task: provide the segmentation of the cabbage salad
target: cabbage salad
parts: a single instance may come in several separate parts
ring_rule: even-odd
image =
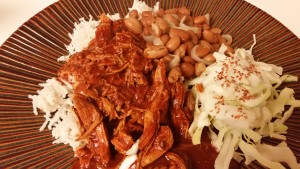
[[[291,75],[282,75],[283,68],[275,65],[255,61],[252,54],[252,49],[255,44],[255,34],[254,37],[254,45],[248,50],[241,48],[236,49],[234,54],[224,54],[227,47],[223,44],[219,51],[213,54],[216,59],[215,63],[207,67],[206,71],[200,76],[188,82],[187,85],[193,85],[192,91],[196,97],[196,103],[194,116],[194,120],[189,130],[192,137],[193,144],[201,144],[201,135],[204,127],[208,128],[210,137],[213,145],[219,153],[215,163],[215,169],[228,169],[232,157],[241,162],[244,156],[247,165],[256,160],[265,167],[277,169],[285,168],[280,162],[284,162],[293,169],[299,169],[300,165],[295,156],[285,141],[288,127],[284,123],[291,115],[295,107],[300,107],[300,101],[294,98],[294,90],[287,87],[280,91],[277,88],[284,82],[296,82],[298,78]],[[282,142],[276,146],[269,145],[260,143],[263,137],[269,137],[282,140]],[[289,109],[285,111],[285,106],[289,106]],[[282,156],[277,154],[285,154]]]

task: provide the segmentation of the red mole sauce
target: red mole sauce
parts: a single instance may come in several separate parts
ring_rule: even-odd
[[[80,139],[88,140],[87,145],[75,152],[76,156],[80,159],[74,163],[73,168],[92,168],[110,169],[118,168],[124,159],[126,151],[139,139],[139,143],[137,156],[138,158],[131,168],[189,168],[193,169],[198,168],[214,168],[214,162],[217,156],[217,152],[211,144],[206,132],[203,133],[202,143],[198,145],[192,145],[188,131],[189,126],[193,120],[194,97],[185,88],[184,83],[177,81],[170,84],[166,76],[168,72],[164,59],[153,59],[144,57],[145,42],[140,35],[136,35],[126,29],[123,20],[112,22],[103,14],[100,25],[97,27],[96,36],[85,50],[74,54],[58,73],[59,77],[73,85],[74,89],[72,100],[84,133]],[[235,169],[240,167],[237,162],[232,161],[230,168]]]
[[[204,130],[204,132],[202,135],[202,139],[201,144],[197,145],[193,145],[190,139],[181,139],[179,143],[175,143],[173,148],[169,151],[175,153],[179,155],[184,161],[187,169],[213,169],[214,167],[214,163],[218,154],[214,147],[212,146],[211,141],[206,132],[208,131]],[[146,169],[170,168],[172,167],[170,160],[165,156],[163,156],[157,160],[153,163],[147,166]],[[231,162],[229,168],[232,169],[239,169],[241,168],[239,163],[235,160],[231,160]]]
[[[197,145],[192,145],[192,144],[191,140],[187,139],[181,139],[180,142],[174,144],[174,147],[168,152],[173,152],[177,154],[183,159],[185,164],[188,169],[213,169],[215,160],[218,154],[215,149],[211,144],[211,141],[207,135],[206,130],[203,131],[205,131],[202,136],[202,139],[201,144]],[[168,156],[163,156],[161,157],[151,164],[145,167],[145,169],[164,169],[171,168],[173,165],[167,157]],[[116,154],[114,160],[110,162],[109,166],[106,168],[110,168],[113,169],[118,168],[119,164],[120,164],[124,157],[124,156],[120,154]],[[236,161],[232,159],[229,168],[232,169],[239,169],[241,168],[240,164]],[[80,165],[79,160],[75,160],[77,161],[73,164],[73,169],[79,169]],[[97,168],[95,162],[92,162],[89,168]],[[175,167],[178,168],[180,167]]]

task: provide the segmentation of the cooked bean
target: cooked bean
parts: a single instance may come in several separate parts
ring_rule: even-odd
[[[165,14],[165,10],[163,9],[159,9],[156,13],[157,16],[159,17],[163,17]]]
[[[185,44],[181,44],[174,52],[174,54],[179,56],[180,58],[184,57],[187,49],[187,45]]]
[[[166,21],[163,19],[159,17],[156,17],[155,23],[157,24],[160,29],[162,33],[162,34],[166,33],[168,29],[168,25]]]
[[[195,69],[194,65],[193,65],[190,63],[181,63],[180,66],[181,71],[184,77],[191,77],[193,76],[195,72]]]
[[[155,17],[153,16],[149,16],[145,17],[142,17],[140,20],[144,27],[145,26],[151,26],[151,24],[155,22]]]
[[[193,43],[195,46],[198,42],[198,38],[194,32],[195,31],[190,30],[186,31],[189,33],[190,37],[190,39]]]
[[[226,41],[221,35],[216,35],[218,39],[218,44],[221,45],[224,43],[225,45]]]
[[[147,36],[152,35],[152,28],[149,26],[145,26],[147,27],[144,27],[143,31],[143,35]]]
[[[200,40],[198,44],[201,45],[202,45],[209,48],[210,50],[210,52],[214,52],[215,51],[213,46],[212,45],[212,44],[205,40]]]
[[[222,31],[221,29],[217,28],[211,28],[210,31],[214,34],[219,34],[220,35]]]
[[[230,46],[227,46],[227,51],[226,49],[225,54],[232,53],[233,54],[234,53],[234,49]]]
[[[188,15],[185,15],[184,25],[185,24],[189,26],[193,26],[194,22],[192,17]],[[180,20],[182,19],[181,17]]]
[[[141,15],[144,17],[154,16],[153,15],[153,11],[143,11]]]
[[[182,73],[180,68],[179,67],[175,67],[171,69],[168,75],[168,80],[170,83],[174,83],[178,81]]]
[[[200,76],[206,69],[206,65],[205,64],[201,62],[197,62],[195,65],[195,74],[196,76]]]
[[[161,31],[157,24],[153,23],[152,24],[152,32],[155,36],[160,37],[161,35]]]
[[[167,9],[165,10],[165,14],[176,14],[178,10],[178,8],[173,8],[171,9]]]
[[[164,45],[166,45],[170,38],[167,34],[165,34],[160,37],[160,38]]]
[[[135,10],[131,10],[129,13],[129,17],[134,18],[136,18],[137,20],[138,16],[138,11],[134,9]]]
[[[203,60],[207,61],[212,63],[216,61],[216,60],[212,53],[209,54],[203,57]]]
[[[191,55],[191,51],[194,46],[193,42],[191,41],[189,41],[185,43],[187,46],[187,51],[188,55]]]
[[[128,17],[130,18],[126,18],[125,17],[124,22],[128,29],[132,31],[132,32],[136,34],[140,34],[142,31],[142,26],[140,22],[140,21],[135,18]]]
[[[189,33],[188,32],[181,29],[175,28],[171,28],[169,34],[169,35],[171,38],[175,36],[181,37],[179,38],[183,41],[181,42],[185,42],[189,41],[190,37]]]
[[[194,23],[197,24],[202,24],[206,22],[206,20],[205,16],[198,16],[194,18]]]
[[[190,56],[184,56],[182,59],[183,62],[190,63],[194,65],[195,63],[196,65],[196,61]]]
[[[173,59],[175,57],[173,57],[169,55],[165,55],[167,56],[163,57],[163,59],[166,64],[170,63]]]
[[[157,46],[153,46],[147,47],[144,51],[144,56],[150,59],[162,58],[163,57],[167,55],[168,54],[168,50],[165,46],[161,45],[155,45]]]
[[[188,16],[191,14],[190,10],[185,7],[180,7],[177,11],[177,12],[179,15]]]
[[[147,21],[146,17],[142,17],[140,20],[140,21],[144,27],[149,26],[151,25],[147,25]]]
[[[196,45],[196,51],[195,51],[197,56],[201,58],[205,56],[210,52],[210,48],[209,48],[206,46],[202,45],[198,45],[197,47]]]
[[[211,43],[215,43],[219,41],[218,40],[217,36],[214,35],[211,31],[205,30],[203,32],[203,38],[209,42]]]
[[[179,26],[179,20],[171,14],[167,14],[163,16],[163,19],[169,24],[174,24],[175,26]]]
[[[217,43],[216,43],[212,44],[212,45],[214,49],[214,51],[218,51],[220,47],[221,46]]]
[[[198,28],[198,32],[196,34],[199,40],[202,36],[202,31],[203,33],[202,29],[203,31],[202,25],[198,24],[194,24],[193,26]]]
[[[146,47],[154,46],[153,42],[146,42]]]
[[[180,38],[177,36],[173,36],[175,37],[171,37],[169,41],[167,42],[166,46],[169,51],[169,52],[173,52],[174,51],[180,46]]]
[[[206,23],[202,24],[203,31],[204,30],[209,30],[210,28],[209,24]]]

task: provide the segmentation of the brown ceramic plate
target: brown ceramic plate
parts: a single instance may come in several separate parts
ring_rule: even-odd
[[[67,33],[72,32],[73,27],[73,23],[83,16],[86,20],[90,14],[96,19],[99,14],[103,12],[112,14],[118,12],[124,16],[128,11],[126,9],[132,5],[132,0],[113,1],[101,0],[61,0],[50,6],[34,16],[17,30],[2,46],[0,50],[0,168],[66,168],[71,167],[74,160],[71,148],[66,145],[61,144],[57,145],[52,144],[53,139],[49,131],[39,132],[39,128],[43,122],[44,119],[41,114],[37,116],[33,115],[31,101],[27,96],[35,93],[39,88],[38,84],[55,75],[60,65],[56,60],[60,56],[68,53],[64,45],[71,43]],[[242,0],[164,0],[160,2],[162,8],[170,8],[174,7],[185,6],[191,9],[195,15],[210,13],[212,17],[211,23],[215,27],[219,27],[234,37],[234,47],[242,47],[249,48],[252,43],[252,34],[256,34],[257,40],[257,44],[254,49],[254,53],[257,59],[270,63],[276,64],[284,67],[285,72],[295,75],[300,76],[300,40],[285,27],[273,18],[264,12]],[[289,128],[287,136],[287,142],[300,162],[300,112],[299,108],[286,123]],[[300,99],[300,82],[287,84],[296,91],[296,98]],[[256,163],[247,167],[249,168],[261,168]],[[150,5],[154,5],[155,1],[153,0],[146,3]],[[278,142],[267,140],[271,143],[276,143]]]

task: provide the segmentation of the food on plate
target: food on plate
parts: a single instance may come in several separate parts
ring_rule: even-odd
[[[219,153],[215,163],[215,168],[228,168],[231,158],[242,155],[246,158],[245,164],[250,164],[254,159],[269,168],[285,168],[280,162],[284,162],[292,168],[300,168],[296,158],[285,142],[286,138],[283,134],[287,133],[287,126],[283,124],[291,114],[294,108],[300,106],[300,102],[293,97],[294,90],[289,88],[284,88],[279,92],[278,88],[282,82],[293,81],[297,81],[297,77],[288,75],[281,76],[283,69],[275,65],[255,61],[252,54],[252,49],[246,50],[241,48],[236,50],[234,54],[224,54],[224,50],[222,45],[219,51],[214,53],[216,60],[214,64],[210,65],[202,75],[188,82],[188,84],[195,87],[191,90],[195,93],[196,99],[196,105],[201,105],[195,107],[194,120],[189,130],[194,144],[200,144],[201,136],[204,127],[208,127],[210,136],[212,143]],[[273,146],[261,143],[261,138],[267,136],[284,141],[277,146]],[[285,152],[286,157],[282,158],[274,157],[280,152]],[[291,106],[288,110],[284,112],[284,106]],[[241,153],[235,151],[239,149]]]
[[[276,89],[283,81],[297,81],[297,77],[287,75],[281,76],[282,68],[272,65],[254,61],[251,50],[239,49],[235,50],[231,47],[232,39],[230,35],[222,35],[222,30],[209,25],[210,18],[209,14],[193,17],[190,10],[184,7],[169,9],[159,9],[159,3],[152,9],[143,2],[135,1],[126,18],[122,19],[117,15],[101,14],[98,21],[81,19],[70,36],[72,41],[67,47],[70,54],[57,59],[65,62],[58,72],[57,77],[46,81],[37,95],[31,95],[35,114],[40,110],[44,112],[45,122],[40,129],[48,128],[55,139],[54,143],[62,143],[70,145],[79,161],[78,167],[85,168],[190,168],[239,168],[239,164],[231,158],[238,160],[244,155],[248,164],[255,160],[268,167],[284,167],[278,162],[285,162],[292,168],[300,167],[296,158],[284,141],[278,146],[261,144],[261,138],[267,136],[283,139],[287,129],[284,123],[295,107],[299,107],[299,101],[293,98],[293,89],[285,88],[279,94]],[[286,151],[288,159],[276,159],[267,152]],[[284,113],[284,105],[291,105],[290,109]]]

